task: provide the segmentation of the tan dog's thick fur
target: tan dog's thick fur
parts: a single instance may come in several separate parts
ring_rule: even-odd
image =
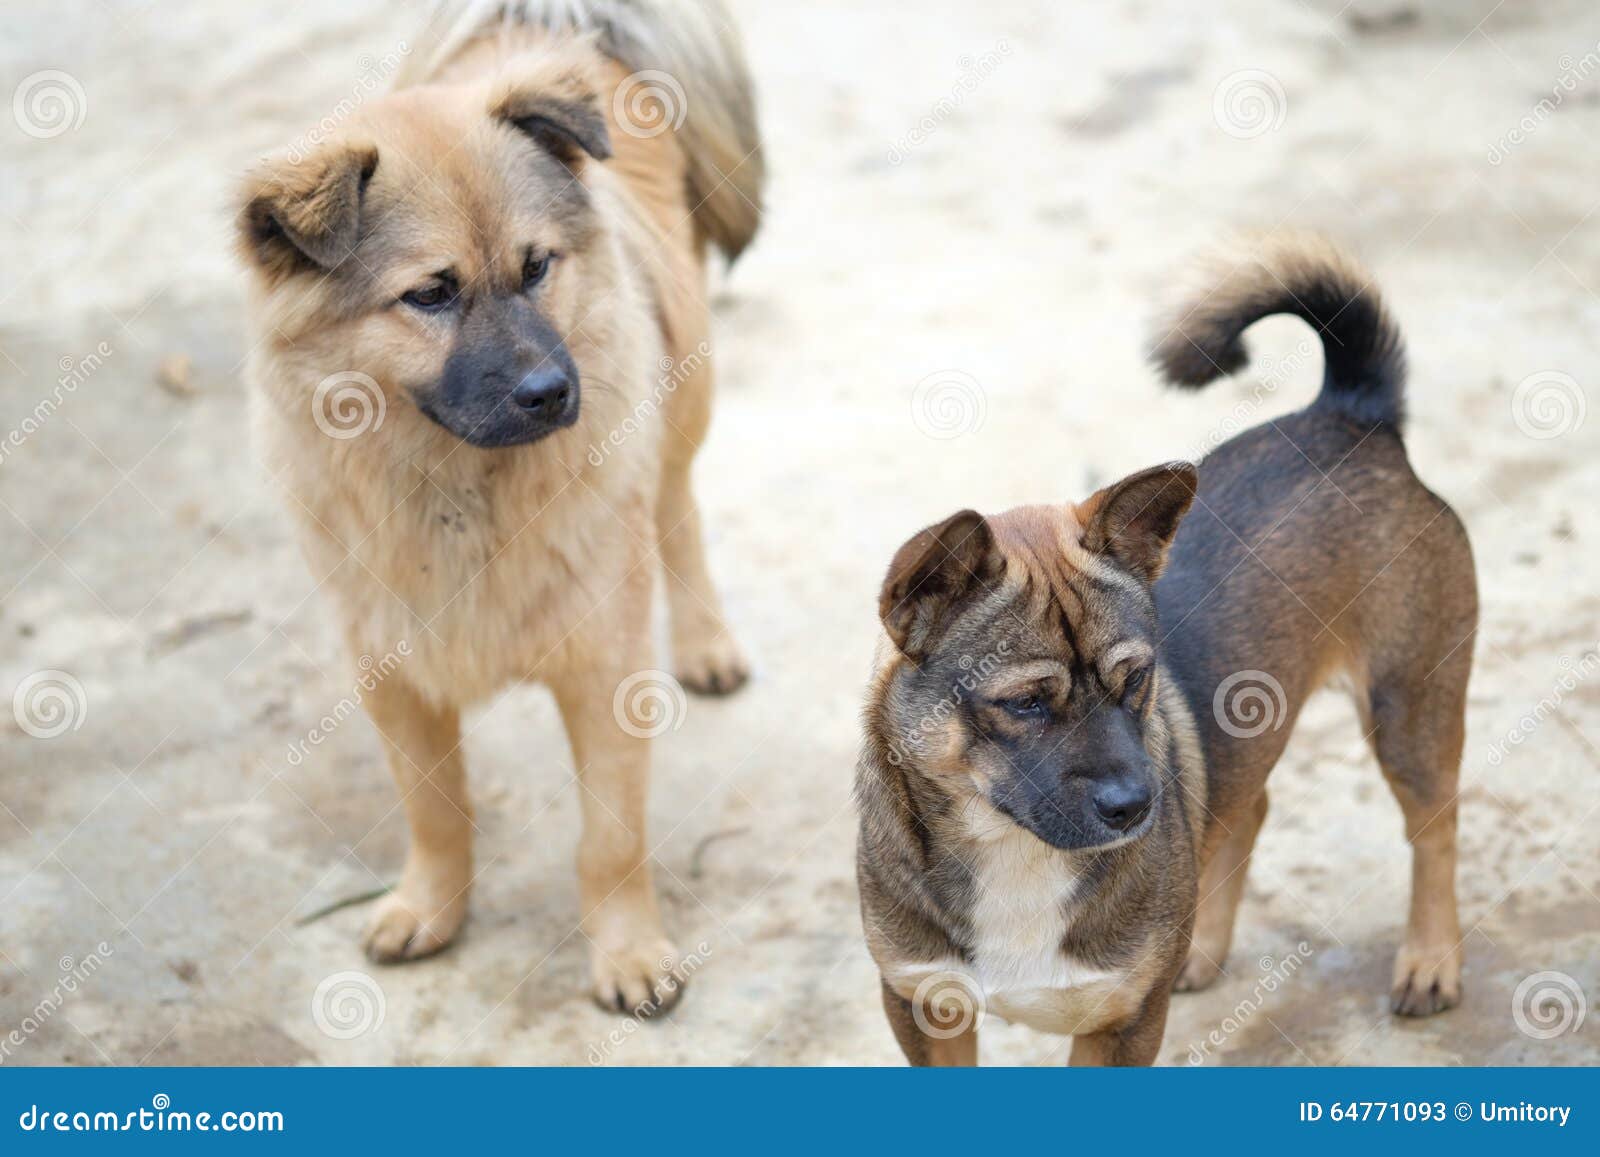
[[[310,151],[267,162],[249,179],[240,216],[240,248],[250,269],[255,431],[270,468],[288,492],[315,579],[333,600],[351,656],[387,654],[405,640],[410,654],[365,699],[405,805],[412,841],[400,885],[381,902],[367,932],[366,951],[379,962],[418,958],[448,945],[462,924],[473,874],[471,813],[461,755],[461,710],[520,680],[548,684],[563,716],[578,772],[583,821],[578,858],[584,935],[591,949],[594,995],[608,1007],[651,1012],[675,1002],[682,982],[659,914],[645,835],[648,742],[614,715],[614,693],[629,676],[655,667],[649,617],[657,555],[665,567],[676,672],[690,689],[726,693],[747,677],[706,570],[688,471],[709,419],[711,384],[704,266],[708,241],[736,256],[758,223],[762,169],[745,66],[720,4],[659,0],[650,4],[448,5],[397,91],[364,104]],[[683,89],[634,92],[639,76],[682,78]]]
[[[1281,237],[1219,268],[1162,333],[1155,359],[1172,382],[1194,388],[1246,364],[1240,333],[1268,313],[1296,313],[1320,330],[1327,358],[1323,390],[1311,407],[1232,438],[1196,468],[1183,462],[1140,472],[1076,504],[1022,508],[987,518],[966,510],[910,539],[891,563],[880,601],[886,637],[870,690],[857,788],[861,814],[858,867],[867,942],[881,970],[884,1008],[905,1055],[915,1064],[972,1064],[981,1011],[1074,1037],[1072,1063],[1150,1064],[1158,1055],[1171,990],[1204,988],[1223,969],[1253,844],[1266,813],[1265,784],[1306,697],[1337,674],[1347,679],[1380,766],[1401,807],[1413,855],[1410,917],[1390,996],[1395,1013],[1426,1016],[1460,1001],[1461,961],[1455,886],[1457,782],[1477,606],[1473,559],[1460,519],[1412,473],[1400,435],[1404,363],[1399,334],[1362,270],[1319,240]]]

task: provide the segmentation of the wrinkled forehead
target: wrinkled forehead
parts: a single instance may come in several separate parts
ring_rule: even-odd
[[[523,250],[530,242],[550,247],[575,244],[587,217],[588,192],[567,167],[514,126],[489,117],[482,99],[446,90],[419,88],[399,92],[363,111],[356,129],[378,145],[379,163],[364,198],[362,241],[356,253],[373,270],[395,265],[436,270],[452,268],[467,282],[501,261],[520,264]]]
[[[997,548],[1005,562],[1004,581],[990,609],[997,630],[1009,623],[1013,647],[1021,654],[1090,663],[1132,638],[1153,638],[1154,606],[1148,589],[1133,577],[1082,546],[1082,528],[1071,505],[1021,507],[989,519]]]

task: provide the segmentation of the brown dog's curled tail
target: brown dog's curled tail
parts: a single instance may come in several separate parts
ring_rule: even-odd
[[[541,26],[559,34],[595,35],[600,50],[632,73],[607,100],[641,118],[640,135],[655,135],[669,126],[682,144],[688,163],[688,196],[695,224],[732,262],[752,240],[760,224],[765,170],[752,82],[734,22],[721,0],[439,0],[421,36],[421,51],[409,56],[397,80],[401,86],[422,81],[469,42],[501,23]]]
[[[1315,404],[1366,424],[1385,424],[1399,430],[1404,416],[1405,353],[1401,334],[1363,267],[1325,239],[1308,234],[1277,234],[1255,239],[1241,252],[1205,261],[1198,291],[1190,294],[1158,329],[1150,354],[1169,384],[1194,390],[1243,368],[1250,361],[1241,335],[1252,323],[1272,314],[1286,313],[1300,317],[1319,332],[1326,360],[1322,390]]]

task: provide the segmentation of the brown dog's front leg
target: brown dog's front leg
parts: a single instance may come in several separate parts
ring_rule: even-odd
[[[1149,1066],[1155,1063],[1163,1040],[1171,992],[1171,976],[1152,987],[1139,1011],[1132,1020],[1115,1029],[1074,1036],[1070,1062],[1074,1066]]]
[[[899,1044],[909,1063],[917,1067],[971,1067],[977,1064],[977,1030],[974,1022],[952,1035],[929,1035],[919,1024],[910,1001],[899,995],[884,981],[881,987],[883,1003],[887,1018]]]

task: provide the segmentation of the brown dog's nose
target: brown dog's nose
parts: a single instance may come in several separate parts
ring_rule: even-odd
[[[1150,788],[1145,784],[1120,782],[1108,784],[1098,789],[1093,798],[1095,809],[1102,820],[1110,827],[1119,831],[1127,831],[1143,820],[1148,813],[1152,799]]]
[[[564,369],[556,365],[548,364],[529,371],[512,391],[513,402],[534,416],[552,417],[565,412],[571,393],[571,381]]]

